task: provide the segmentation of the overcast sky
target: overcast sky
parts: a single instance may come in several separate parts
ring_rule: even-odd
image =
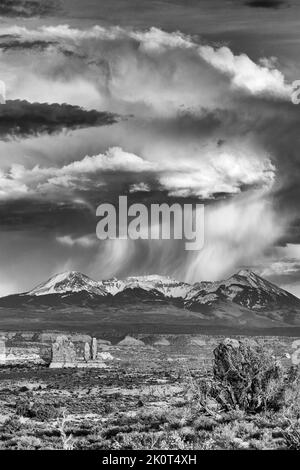
[[[300,107],[291,103],[291,83],[300,78],[299,50],[300,42],[300,4],[295,0],[127,0],[29,0],[0,0],[0,79],[6,83],[6,104],[0,107],[0,295],[27,290],[55,273],[67,270],[78,270],[96,279],[137,274],[165,274],[190,282],[221,279],[246,266],[300,296],[300,152]],[[96,207],[103,202],[115,202],[119,195],[127,195],[132,202],[205,202],[205,247],[199,252],[186,252],[182,243],[172,241],[118,240],[103,242],[96,239]]]

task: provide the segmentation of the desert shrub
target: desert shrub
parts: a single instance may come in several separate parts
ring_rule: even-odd
[[[119,439],[113,442],[111,446],[112,449],[118,450],[122,449],[139,450],[143,449],[148,450],[157,450],[165,449],[172,450],[189,450],[194,448],[194,444],[186,441],[184,436],[181,436],[178,431],[174,431],[166,432],[161,431],[159,432],[154,432],[140,433],[134,432],[130,434],[120,434]]]
[[[197,438],[197,434],[193,428],[189,426],[183,426],[178,432],[178,433],[181,438],[185,443],[189,443],[196,442]]]
[[[292,366],[288,371],[286,379],[286,382],[288,386],[286,390],[285,399],[285,403],[284,418],[288,420],[291,419],[293,420],[296,417],[300,417],[300,375],[299,366]]]
[[[277,428],[283,429],[287,429],[289,427],[290,423],[289,419],[286,416],[286,411],[284,407],[281,412],[277,413],[269,412],[263,414],[257,415],[253,417],[253,421],[258,428],[261,429],[269,429],[273,430]]]
[[[14,416],[11,417],[5,421],[4,425],[0,428],[1,433],[2,435],[2,430],[9,434],[13,434],[21,430],[22,426],[22,424],[20,421],[20,419]]]
[[[59,413],[59,409],[54,406],[53,404],[49,404],[42,401],[31,401],[27,399],[19,399],[16,404],[16,414],[28,418],[35,419],[39,421],[46,421],[50,419],[56,419]]]
[[[257,427],[254,422],[241,421],[239,422],[234,422],[232,425],[232,429],[233,427],[236,436],[240,438],[252,437],[253,436],[257,435],[258,428]]]
[[[18,450],[33,450],[42,448],[42,444],[41,440],[33,436],[19,436],[21,437],[16,437],[12,439],[11,438],[10,445]]]
[[[287,446],[290,450],[300,450],[300,433],[299,428],[295,428],[297,429],[292,429],[284,433],[284,436],[285,442]]]
[[[231,424],[226,424],[218,427],[210,433],[208,438],[201,444],[201,450],[222,450],[247,449],[248,445],[246,441],[236,435],[236,431],[235,427]]]
[[[287,447],[292,450],[300,450],[300,419],[296,417],[297,418],[293,420],[289,420],[289,425],[283,432],[283,436]]]
[[[103,432],[103,438],[106,439],[112,439],[116,436],[122,432],[126,432],[126,430],[129,434],[131,431],[131,427],[127,426],[122,426],[124,427],[118,426],[108,426]]]
[[[218,415],[218,422],[220,423],[227,424],[234,421],[240,421],[245,419],[245,415],[246,415],[245,411],[240,409],[233,409],[235,410],[230,410],[226,412],[223,412]]]
[[[210,387],[210,393],[219,404],[226,410],[240,409],[249,412],[259,412],[265,410],[272,410],[276,411],[282,408],[285,403],[285,394],[288,383],[281,367],[276,361],[257,344],[252,341],[239,341],[227,338],[224,342],[220,343],[214,351],[214,379]]]
[[[103,450],[110,449],[111,445],[111,441],[105,440],[103,439],[101,435],[97,434],[92,434],[84,438],[78,439],[76,442],[75,446],[75,450]]]
[[[208,417],[204,415],[205,416],[201,416],[195,420],[194,425],[195,429],[197,430],[212,431],[217,425],[218,424],[214,418]]]
[[[191,413],[189,408],[182,408],[180,409],[172,410],[172,412],[170,412],[166,413],[166,420],[164,424],[165,429],[170,429],[174,430],[179,429],[192,423],[193,421],[193,417]]]

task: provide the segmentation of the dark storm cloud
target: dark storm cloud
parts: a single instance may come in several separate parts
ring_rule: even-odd
[[[0,49],[5,52],[14,51],[23,51],[27,50],[32,51],[36,50],[39,51],[43,51],[51,46],[57,46],[57,43],[52,41],[23,41],[13,38],[15,37],[8,38],[4,38],[0,36]]]
[[[33,197],[24,197],[18,200],[0,201],[0,222],[2,232],[11,231],[45,232],[63,236],[72,233],[76,238],[88,233],[95,233],[95,227],[98,220],[96,216],[96,209],[100,203],[111,203],[118,209],[119,195],[128,195],[128,204],[141,203],[150,209],[152,203],[158,204],[167,203],[171,205],[175,203],[184,204],[199,204],[199,200],[194,198],[180,198],[169,197],[166,191],[161,191],[157,183],[153,180],[153,185],[156,189],[147,193],[138,192],[133,194],[129,193],[129,186],[135,179],[130,174],[112,178],[106,175],[110,182],[107,186],[87,189],[83,191],[78,190],[74,192],[62,192],[58,189],[57,194],[52,195],[53,199],[41,195]]]
[[[59,4],[58,0],[1,0],[0,7],[0,16],[15,17],[27,18],[34,17],[38,16],[38,17],[50,15],[58,10]]]
[[[245,2],[245,5],[255,8],[261,8],[278,9],[289,4],[287,2],[283,0],[250,0]]]
[[[42,134],[54,134],[60,132],[65,129],[72,130],[87,127],[109,125],[117,122],[118,117],[114,114],[107,112],[101,112],[94,110],[88,111],[76,106],[65,104],[30,103],[26,101],[14,100],[10,100],[0,106],[0,139],[5,140],[13,138],[25,138]]]
[[[66,200],[62,202],[32,199],[28,198],[23,200],[4,202],[0,202],[0,222],[3,231],[29,231],[55,233],[62,235],[70,233],[80,234],[94,231],[95,227],[95,215],[88,211],[82,205]]]

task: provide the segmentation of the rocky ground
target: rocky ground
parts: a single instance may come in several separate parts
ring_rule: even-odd
[[[45,367],[35,366],[31,368],[5,367],[0,369],[0,449],[7,449],[278,449],[298,448],[299,440],[298,402],[293,394],[292,405],[287,394],[286,405],[279,411],[264,410],[258,413],[251,413],[241,410],[223,410],[215,400],[206,395],[202,388],[204,377],[206,382],[212,379],[212,373],[190,371],[187,363],[175,366],[163,362],[152,369],[137,369],[129,365],[99,370],[62,369],[54,370]]]

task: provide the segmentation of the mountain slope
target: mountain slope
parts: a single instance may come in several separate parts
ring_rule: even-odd
[[[195,294],[187,298],[185,304],[187,308],[191,308],[197,305],[212,305],[220,300],[225,301],[230,301],[238,304],[251,310],[258,311],[265,310],[276,307],[277,308],[283,306],[296,307],[300,308],[300,300],[291,294],[248,270],[241,270],[226,280],[212,283],[199,283]]]
[[[177,312],[170,316],[170,322],[174,321],[176,315],[176,321],[183,321],[187,318],[195,318],[198,324],[203,323],[213,325],[243,325],[257,327],[296,325],[300,325],[300,300],[284,290],[265,280],[251,271],[242,270],[225,280],[216,282],[200,282],[192,285],[163,276],[156,275],[131,277],[122,280],[114,279],[95,281],[80,273],[73,271],[57,274],[28,292],[0,298],[0,308],[18,308],[32,312],[51,309],[62,310],[72,306],[73,312],[83,307],[86,312],[92,311],[105,314],[106,321],[111,321],[111,311],[114,318],[124,321],[123,315],[124,311],[132,311],[133,316],[138,315],[138,323],[152,310],[156,316],[159,309],[163,312],[164,306],[168,306],[168,316],[172,309]]]
[[[74,271],[68,271],[53,276],[45,282],[40,284],[36,287],[30,291],[26,293],[26,295],[33,296],[38,296],[54,294],[64,294],[80,292],[86,292],[95,295],[107,295],[107,291],[103,288],[99,282],[93,280],[87,276],[78,272]]]

